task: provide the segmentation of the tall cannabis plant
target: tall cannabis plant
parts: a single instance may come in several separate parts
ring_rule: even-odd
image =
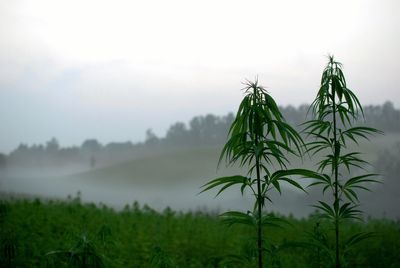
[[[245,95],[239,107],[235,119],[230,128],[228,140],[223,148],[220,158],[220,162],[225,158],[228,164],[238,163],[248,168],[247,176],[239,175],[214,179],[203,186],[205,191],[221,186],[217,194],[234,185],[239,185],[242,194],[248,187],[255,198],[253,212],[244,213],[236,211],[230,211],[221,215],[227,224],[242,223],[254,226],[257,234],[257,243],[258,263],[259,267],[263,267],[263,225],[273,225],[280,219],[262,214],[267,200],[271,201],[270,196],[271,190],[276,189],[280,194],[281,190],[280,182],[286,182],[300,189],[304,190],[301,185],[289,176],[296,175],[312,177],[315,173],[301,169],[285,169],[288,162],[287,154],[300,155],[301,149],[304,144],[301,137],[290,125],[286,123],[276,103],[264,88],[256,82],[246,81],[244,90]],[[280,170],[273,172],[274,166],[278,166]]]
[[[333,197],[332,204],[320,200],[316,207],[320,209],[324,217],[330,219],[334,226],[335,234],[335,261],[336,267],[340,267],[340,245],[344,248],[367,237],[369,234],[355,234],[346,241],[340,243],[340,223],[347,219],[360,219],[361,212],[358,208],[359,202],[357,190],[361,189],[368,190],[368,183],[377,182],[374,178],[375,174],[365,174],[352,177],[351,173],[355,167],[359,173],[367,162],[361,158],[359,152],[351,152],[348,146],[355,143],[357,145],[360,139],[368,139],[368,135],[381,132],[373,128],[355,125],[363,115],[363,109],[357,97],[347,86],[341,63],[335,61],[333,56],[329,56],[329,61],[323,72],[319,91],[310,108],[314,114],[314,119],[306,123],[305,131],[312,140],[308,145],[308,150],[312,155],[323,154],[322,159],[318,164],[318,171],[321,175],[312,185],[322,185],[323,193],[330,191]]]

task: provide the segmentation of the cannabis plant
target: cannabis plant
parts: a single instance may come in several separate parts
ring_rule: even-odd
[[[360,153],[350,151],[349,145],[358,145],[360,139],[368,139],[369,135],[381,132],[375,129],[363,126],[355,126],[360,121],[360,117],[364,118],[362,107],[357,97],[347,86],[341,63],[335,61],[333,56],[329,56],[329,61],[323,72],[319,91],[310,108],[314,118],[306,123],[305,131],[312,141],[308,143],[308,151],[313,156],[323,154],[322,159],[318,164],[318,171],[320,175],[312,185],[321,185],[323,193],[330,191],[333,197],[331,204],[320,200],[316,207],[321,211],[323,216],[333,222],[335,233],[335,259],[336,267],[340,267],[340,260],[343,255],[340,251],[340,223],[347,219],[360,219],[361,212],[358,208],[359,202],[357,190],[361,189],[368,190],[368,183],[377,182],[374,177],[377,174],[364,174],[356,176],[352,175],[354,168],[359,172],[365,169],[366,161],[362,159]],[[342,244],[343,249],[369,236],[369,234],[360,234],[355,234]]]
[[[81,236],[77,238],[76,242],[73,247],[68,250],[59,250],[53,251],[46,253],[45,258],[44,267],[58,267],[62,263],[67,263],[68,267],[81,268],[92,267],[96,268],[100,268],[105,267],[103,260],[104,257],[100,254],[98,252],[93,242],[89,240],[86,234],[82,234]]]
[[[203,186],[203,192],[220,186],[217,196],[226,189],[234,185],[239,185],[242,195],[247,188],[255,197],[253,212],[244,213],[236,211],[230,211],[222,214],[223,221],[229,224],[240,223],[254,226],[257,234],[257,244],[258,266],[263,268],[263,226],[275,226],[281,219],[262,213],[267,201],[271,201],[270,192],[274,189],[281,193],[281,182],[286,182],[304,191],[302,186],[290,176],[296,175],[313,177],[315,173],[302,169],[287,169],[288,159],[288,154],[300,156],[304,143],[300,135],[284,119],[275,101],[263,87],[256,82],[246,81],[244,90],[245,95],[240,105],[233,123],[230,128],[227,142],[223,148],[219,161],[226,160],[228,165],[238,163],[242,167],[248,167],[247,176],[238,175],[214,179]],[[280,168],[273,173],[274,167]]]

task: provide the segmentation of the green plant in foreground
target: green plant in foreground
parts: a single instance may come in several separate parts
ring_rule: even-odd
[[[59,261],[66,262],[69,267],[85,268],[86,267],[94,267],[98,268],[105,267],[102,256],[98,253],[94,244],[91,240],[89,240],[86,234],[83,234],[79,237],[78,237],[74,245],[68,250],[60,250],[48,252],[45,256],[45,267],[55,267],[59,265]]]
[[[7,216],[0,230],[0,267],[63,267],[71,267],[68,254],[44,256],[51,250],[61,250],[78,251],[75,246],[80,234],[86,233],[95,247],[96,254],[102,258],[105,267],[151,267],[151,263],[160,264],[160,256],[164,262],[169,259],[173,262],[174,267],[216,267],[237,268],[254,267],[257,255],[257,245],[252,237],[256,234],[253,227],[236,224],[226,229],[212,214],[201,212],[184,212],[160,213],[143,206],[133,205],[128,210],[116,211],[103,205],[95,206],[55,200],[43,200],[39,206],[35,201],[16,198],[3,202],[8,208]],[[271,267],[280,263],[281,267],[301,267],[314,268],[327,267],[331,262],[328,255],[332,253],[330,242],[334,240],[334,232],[328,232],[331,226],[324,223],[323,219],[318,219],[313,216],[301,219],[285,218],[293,228],[268,228],[266,233],[265,252],[264,266]],[[353,232],[379,232],[379,238],[362,241],[353,247],[346,260],[348,267],[400,267],[400,221],[381,219],[366,222],[351,222],[341,225],[341,236],[350,237]],[[10,262],[4,254],[5,246],[3,238],[14,238],[15,251]],[[316,231],[312,238],[303,236],[308,231],[312,232],[316,221],[320,222],[321,229]],[[111,228],[111,234],[102,228],[103,224]],[[160,247],[165,254],[160,255],[155,246]],[[294,247],[287,248],[287,243],[291,243]],[[322,248],[326,243],[328,250]],[[316,248],[314,240],[319,242]],[[301,242],[293,245],[293,241]]]
[[[258,81],[253,82],[247,81],[244,88],[245,94],[237,112],[235,119],[230,128],[229,138],[222,151],[219,162],[225,157],[228,164],[238,163],[242,166],[248,167],[247,176],[238,175],[214,179],[203,186],[203,192],[220,186],[217,196],[226,189],[234,185],[239,185],[242,195],[245,189],[250,189],[255,198],[253,212],[244,213],[236,211],[231,211],[221,214],[223,221],[229,224],[241,223],[250,225],[255,227],[257,231],[257,245],[258,267],[263,267],[263,252],[265,248],[263,244],[263,226],[275,226],[280,223],[280,219],[271,215],[263,214],[263,209],[267,200],[272,202],[270,198],[270,192],[274,189],[281,193],[280,182],[286,182],[304,191],[303,187],[290,176],[315,177],[315,172],[302,169],[287,169],[288,159],[286,154],[301,155],[301,149],[304,144],[301,137],[290,125],[286,123],[276,103],[263,87],[258,85]],[[280,170],[272,172],[274,166],[279,166]]]
[[[308,151],[313,156],[319,153],[324,153],[323,159],[318,164],[318,172],[322,174],[310,185],[322,185],[324,194],[328,189],[332,193],[333,199],[331,204],[321,201],[315,206],[323,212],[322,216],[332,221],[335,232],[335,253],[334,260],[336,267],[340,267],[342,258],[351,245],[371,236],[371,233],[356,233],[345,241],[340,242],[340,223],[347,219],[360,219],[361,212],[358,208],[359,203],[357,190],[361,189],[368,190],[368,183],[377,182],[374,178],[377,174],[365,174],[351,177],[351,169],[356,168],[362,170],[367,162],[360,158],[360,152],[351,152],[348,146],[354,143],[358,145],[359,139],[368,139],[368,135],[379,133],[381,132],[371,127],[354,126],[355,122],[363,115],[363,109],[356,95],[347,87],[341,63],[335,61],[333,56],[329,56],[329,61],[323,72],[319,91],[310,108],[313,113],[315,119],[305,123],[305,133],[313,139],[308,145]],[[341,244],[344,252],[339,252]]]

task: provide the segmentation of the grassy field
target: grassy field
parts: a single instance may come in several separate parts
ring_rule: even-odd
[[[252,229],[245,226],[227,226],[220,221],[216,215],[203,212],[194,212],[180,213],[167,209],[160,213],[146,206],[141,207],[137,204],[127,206],[124,210],[117,212],[105,206],[96,206],[92,204],[82,204],[77,197],[68,202],[10,199],[0,202],[0,234],[1,240],[0,267],[84,267],[78,265],[85,261],[85,267],[93,267],[98,264],[104,267],[254,267],[255,255]],[[316,229],[316,217],[304,219],[285,218],[291,223],[280,228],[267,227],[265,231],[268,240],[266,260],[269,267],[330,267],[329,255],[318,248],[311,246],[312,237],[331,237],[331,231],[321,221],[320,228]],[[344,237],[355,231],[371,231],[376,233],[374,237],[359,244],[351,251],[347,253],[348,267],[400,267],[400,224],[392,221],[384,220],[373,220],[366,223],[347,223],[343,229]]]

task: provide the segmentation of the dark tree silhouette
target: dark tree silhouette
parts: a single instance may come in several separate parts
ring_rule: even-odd
[[[83,142],[81,146],[81,150],[84,152],[91,153],[96,153],[100,151],[102,149],[102,145],[95,139],[88,139]]]

